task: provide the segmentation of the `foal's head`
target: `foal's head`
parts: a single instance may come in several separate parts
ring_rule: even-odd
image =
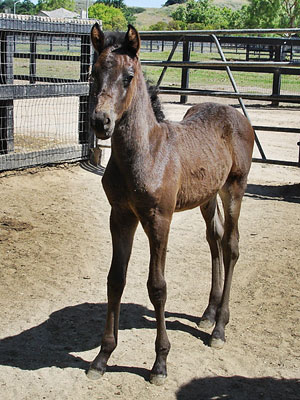
[[[112,136],[116,123],[120,120],[124,113],[130,106],[137,83],[137,71],[139,67],[138,58],[140,47],[140,38],[138,33],[135,28],[130,25],[126,34],[122,33],[112,34],[104,34],[97,23],[93,27],[91,33],[91,38],[94,48],[98,54],[97,60],[93,68],[91,78],[91,92],[93,100],[93,107],[91,115],[91,125],[97,137],[101,139],[107,139]]]

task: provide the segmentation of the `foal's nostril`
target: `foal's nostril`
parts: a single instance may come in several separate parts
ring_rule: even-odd
[[[92,113],[91,120],[91,126],[95,133],[101,135],[106,135],[106,137],[113,127],[113,119],[111,119],[109,113],[107,113],[103,111],[96,111],[96,110]]]

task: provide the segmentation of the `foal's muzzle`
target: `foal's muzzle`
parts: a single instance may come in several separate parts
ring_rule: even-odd
[[[91,126],[97,138],[102,139],[102,140],[109,139],[112,135],[114,128],[115,124],[114,119],[112,116],[107,113],[103,111],[94,111],[91,116]]]

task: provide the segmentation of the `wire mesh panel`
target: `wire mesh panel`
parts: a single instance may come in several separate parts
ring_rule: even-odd
[[[88,80],[89,72],[92,56],[89,36],[92,24],[96,21],[86,20],[52,20],[48,18],[24,16],[12,16],[4,14],[0,16],[0,45],[1,49],[0,76],[0,170],[23,167],[36,164],[86,158],[93,138],[89,131],[88,114],[89,85]]]
[[[20,100],[15,100],[14,105],[14,151],[18,153],[23,152],[42,150],[51,148],[64,146],[78,143],[79,97],[53,97],[51,98],[43,98]]]

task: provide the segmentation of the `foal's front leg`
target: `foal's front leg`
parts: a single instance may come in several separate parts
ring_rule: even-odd
[[[157,334],[155,344],[156,358],[150,376],[150,382],[157,385],[162,385],[167,377],[167,369],[166,364],[167,358],[170,348],[170,343],[167,336],[164,313],[167,294],[166,282],[164,277],[165,265],[168,237],[170,226],[171,216],[162,215],[157,209],[151,211],[152,215],[141,218],[142,225],[148,237],[150,246],[150,263],[149,274],[147,284],[149,297],[154,307],[157,325]]]
[[[90,379],[98,379],[105,373],[108,360],[111,354],[117,345],[120,307],[121,296],[125,287],[127,268],[131,252],[134,234],[138,223],[138,219],[131,211],[113,207],[111,212],[110,221],[110,226],[112,238],[113,250],[112,262],[108,276],[107,287],[108,301],[106,323],[101,345],[100,352],[91,364],[87,374]]]

